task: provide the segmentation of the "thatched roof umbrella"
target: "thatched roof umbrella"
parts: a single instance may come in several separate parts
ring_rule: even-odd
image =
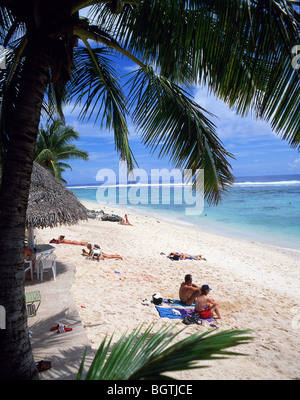
[[[45,168],[34,162],[33,167],[26,219],[26,227],[29,231],[32,237],[29,240],[29,246],[33,244],[31,241],[33,237],[33,229],[38,228],[53,227],[61,225],[70,225],[78,223],[79,220],[87,220],[87,210],[79,201],[74,194],[62,185],[60,181],[52,176]]]

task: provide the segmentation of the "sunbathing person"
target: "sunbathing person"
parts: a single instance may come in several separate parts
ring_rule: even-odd
[[[82,255],[85,256],[92,256],[93,253],[93,257],[97,258],[98,262],[101,258],[116,259],[124,259],[119,255],[110,255],[102,252],[102,251],[98,245],[96,249],[95,247],[93,250],[93,246],[90,244],[87,245],[88,250],[87,252],[84,248],[82,251]]]
[[[191,305],[199,295],[200,293],[200,288],[196,285],[192,283],[192,275],[190,274],[186,274],[184,282],[181,283],[179,291],[179,297],[182,303],[186,305]]]
[[[60,235],[58,239],[53,239],[49,242],[58,244],[62,243],[67,244],[79,245],[86,246],[88,245],[88,242],[84,241],[80,241],[72,240],[65,239],[65,236],[61,235]]]
[[[127,214],[125,214],[124,219],[123,218],[120,222],[121,225],[127,225],[134,226],[129,222]]]
[[[200,294],[195,300],[195,308],[194,312],[199,314],[200,318],[203,319],[207,319],[211,317],[214,312],[220,320],[221,318],[222,320],[218,307],[218,303],[212,299],[207,296],[211,289],[208,285],[202,285],[201,289],[200,290]]]
[[[188,254],[185,253],[171,252],[168,257],[172,259],[173,260],[183,260],[187,259],[194,260],[207,260],[204,258],[200,255],[193,255],[195,256]]]

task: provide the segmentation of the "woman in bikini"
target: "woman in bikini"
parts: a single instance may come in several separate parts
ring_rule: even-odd
[[[200,255],[193,255],[195,256],[188,254],[175,252],[171,252],[168,257],[174,260],[183,260],[187,259],[196,260],[207,260],[204,258]]]
[[[68,244],[78,245],[87,246],[88,244],[88,242],[82,241],[71,240],[65,239],[65,236],[61,235],[60,235],[58,239],[53,239],[49,242],[52,243],[61,244],[59,243]]]
[[[200,318],[203,319],[207,319],[211,317],[214,312],[220,320],[221,318],[222,320],[218,307],[218,303],[212,299],[207,296],[211,289],[210,289],[208,285],[202,285],[201,289],[200,290],[200,294],[195,300],[195,308],[194,312],[199,314]]]
[[[93,247],[91,244],[87,244],[87,247],[89,251],[87,251],[84,249],[82,249],[82,255],[85,256],[91,256],[93,253],[93,257],[97,258],[98,262],[101,258],[115,259],[119,259],[123,260],[123,257],[119,255],[115,254],[116,255],[110,255],[102,252],[100,248],[93,249]]]

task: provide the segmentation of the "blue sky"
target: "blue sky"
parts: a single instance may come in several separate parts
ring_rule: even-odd
[[[217,127],[218,135],[227,150],[234,155],[235,160],[231,160],[232,169],[235,177],[273,175],[300,174],[300,153],[292,148],[277,135],[273,133],[268,123],[252,118],[250,114],[246,117],[239,116],[220,100],[211,95],[207,95],[207,90],[195,87],[193,95],[198,104],[208,111],[212,112],[217,118],[213,120]],[[89,162],[76,160],[68,162],[72,166],[72,171],[67,170],[63,175],[68,184],[80,184],[97,183],[96,178],[97,172],[104,168],[110,168],[117,172],[119,167],[119,156],[115,149],[113,133],[105,130],[100,131],[99,126],[95,126],[93,121],[80,122],[77,117],[78,109],[72,112],[72,106],[67,106],[64,111],[67,125],[72,125],[80,134],[80,140],[76,142],[76,146],[89,152]],[[167,158],[159,160],[157,155],[151,155],[150,150],[141,143],[139,132],[135,131],[134,127],[129,127],[130,133],[130,144],[138,164],[139,168],[145,169],[149,174],[151,169],[160,169],[165,168],[172,170],[173,166],[169,164]],[[136,68],[131,62],[121,61],[119,73],[120,77]],[[85,10],[82,15],[87,15]]]

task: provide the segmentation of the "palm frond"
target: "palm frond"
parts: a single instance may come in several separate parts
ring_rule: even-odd
[[[7,33],[14,22],[15,22],[16,18],[14,14],[11,9],[7,6],[2,5],[0,8],[0,37],[2,44],[4,41]]]
[[[291,62],[292,57],[291,50],[294,45],[299,44],[299,13],[296,9],[297,3],[287,0],[222,0],[206,1],[176,0],[168,1],[154,0],[150,2],[141,1],[138,6],[127,7],[126,15],[115,15],[108,20],[101,19],[109,9],[103,5],[93,7],[93,17],[103,23],[103,27],[113,30],[116,39],[120,41],[125,48],[149,64],[155,65],[162,75],[177,83],[181,83],[185,85],[204,84],[215,94],[241,115],[251,112],[257,117],[270,121],[272,128],[295,147],[299,144],[299,125],[295,122],[300,113],[300,104],[299,100],[300,82],[298,75]]]
[[[49,160],[54,159],[55,156],[51,150],[47,148],[40,148],[40,145],[38,145],[37,144],[36,149],[35,161],[42,166],[46,166],[46,162]]]
[[[234,347],[248,343],[252,338],[244,335],[250,331],[224,331],[214,334],[210,332],[203,333],[197,332],[173,344],[171,344],[175,339],[185,328],[173,334],[174,326],[166,325],[162,327],[152,334],[154,324],[150,324],[142,334],[142,326],[135,329],[130,333],[125,332],[117,342],[108,357],[109,350],[112,345],[112,336],[107,343],[107,336],[101,343],[98,350],[85,378],[87,380],[121,380],[144,379],[166,379],[165,373],[183,370],[188,370],[198,368],[202,368],[205,366],[197,364],[200,360],[211,360],[225,358],[235,355],[245,355],[243,354],[227,350],[227,348]],[[83,358],[77,379],[81,379],[84,360]]]
[[[74,67],[72,79],[68,88],[68,95],[66,100],[75,100],[75,106],[82,105],[81,111],[79,116],[82,120],[86,118],[89,120],[92,116],[95,123],[101,118],[100,126],[105,125],[107,129],[113,129],[114,133],[116,149],[119,151],[122,159],[126,159],[129,167],[132,168],[135,161],[134,157],[130,148],[128,138],[129,134],[126,119],[127,110],[125,97],[118,82],[114,64],[108,55],[112,55],[111,50],[102,47],[92,48],[88,45],[87,39],[83,38],[88,48],[81,48],[77,50],[74,59],[75,69]]]
[[[14,116],[14,112],[21,82],[21,74],[23,66],[24,56],[24,52],[26,45],[26,37],[21,40],[19,40],[15,48],[11,48],[6,53],[6,69],[0,69],[0,149],[1,151],[0,158],[3,158],[8,142],[11,123]]]
[[[86,161],[90,160],[89,159],[88,153],[86,151],[78,149],[75,145],[65,145],[63,151],[60,151],[56,156],[60,158],[58,159],[65,160],[80,159]]]
[[[168,156],[172,163],[178,168],[189,169],[193,176],[199,168],[204,170],[204,196],[209,203],[217,204],[228,187],[234,180],[228,158],[233,158],[231,154],[227,152],[218,138],[214,124],[209,119],[212,115],[201,107],[190,98],[185,91],[169,80],[156,74],[150,67],[146,74],[142,69],[138,70],[128,82],[131,88],[130,95],[132,101],[130,105],[134,108],[133,119],[142,133],[142,138],[144,142],[153,152],[160,148],[159,157]]]

